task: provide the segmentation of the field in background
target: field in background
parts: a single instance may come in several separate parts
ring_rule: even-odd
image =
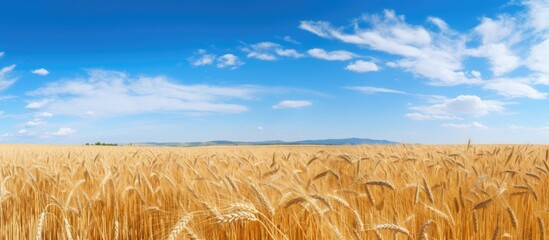
[[[532,145],[493,145],[429,146],[414,145],[368,146],[281,146],[171,148],[147,147],[50,146],[0,145],[0,239],[495,239],[543,239],[549,237],[546,228],[549,221],[549,147]]]

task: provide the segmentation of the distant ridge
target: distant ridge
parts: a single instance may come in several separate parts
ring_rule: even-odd
[[[394,144],[399,144],[398,142],[394,142],[386,140],[378,140],[363,138],[345,138],[343,139],[332,139],[310,140],[293,141],[287,142],[278,140],[266,141],[251,142],[231,141],[222,140],[203,142],[186,142],[182,143],[174,142],[167,142],[163,143],[159,142],[151,142],[139,143],[144,145],[165,146],[219,146],[226,145],[224,146],[247,145],[372,145],[377,144],[381,145]]]

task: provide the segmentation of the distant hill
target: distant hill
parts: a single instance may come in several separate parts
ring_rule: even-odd
[[[166,146],[214,146],[229,145],[227,146],[236,145],[368,145],[379,144],[383,145],[390,144],[398,144],[398,142],[394,142],[386,140],[377,140],[362,138],[346,138],[344,139],[332,139],[310,140],[292,141],[288,142],[277,140],[269,141],[249,142],[229,141],[223,140],[203,142],[187,142],[183,143],[173,142],[167,142],[163,143],[155,142],[150,142],[140,143],[145,145]]]

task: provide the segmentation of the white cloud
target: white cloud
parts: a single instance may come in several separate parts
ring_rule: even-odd
[[[543,127],[528,127],[520,125],[511,125],[510,124],[509,129],[513,130],[522,131],[527,131],[539,133],[540,132],[549,132],[549,126]]]
[[[294,49],[286,49],[278,48],[274,51],[280,56],[287,57],[297,58],[301,58],[305,56],[304,54],[298,52]]]
[[[249,58],[255,58],[260,60],[269,61],[273,61],[277,59],[277,58],[273,52],[275,49],[280,48],[280,44],[275,43],[271,42],[262,42],[254,44],[253,44],[246,47],[242,48],[243,51],[248,53],[247,56]]]
[[[482,74],[480,72],[473,70],[472,72],[471,70],[471,75],[476,78],[480,79],[482,78]]]
[[[36,116],[36,117],[41,118],[49,118],[53,117],[53,114],[48,112],[40,112],[42,113],[38,113]]]
[[[52,135],[57,136],[68,136],[74,134],[76,131],[74,129],[66,127],[60,127],[57,132],[52,133]]]
[[[271,42],[259,42],[261,43],[252,44],[242,48],[242,51],[247,52],[247,58],[253,58],[266,61],[273,61],[278,59],[277,55],[278,56],[282,57],[301,58],[305,56],[304,54],[298,52],[297,50],[288,48],[288,49],[277,43]]]
[[[455,118],[466,115],[478,117],[479,116],[486,115],[493,112],[501,112],[505,109],[504,107],[505,103],[492,100],[483,100],[479,97],[474,95],[462,95],[451,99],[445,99],[433,100],[437,101],[431,105],[421,106],[413,106],[409,108],[416,113],[409,113],[408,118],[415,120],[431,120],[447,118]],[[436,116],[438,117],[431,117]]]
[[[405,117],[410,119],[413,120],[419,121],[426,120],[450,120],[459,119],[459,118],[455,116],[445,115],[425,114],[423,113],[409,113],[405,114]]]
[[[194,55],[188,59],[192,65],[196,67],[199,66],[205,66],[214,64],[214,62],[217,62],[216,67],[219,68],[224,68],[235,69],[244,64],[244,62],[239,59],[239,57],[233,54],[225,54],[219,57],[214,54],[209,54],[205,49],[199,49]]]
[[[261,130],[260,131],[265,129],[261,126],[259,126],[258,125],[257,130]]]
[[[298,41],[297,41],[290,36],[284,36],[283,39],[284,41],[295,44],[299,45],[302,44]]]
[[[416,26],[406,23],[403,16],[397,16],[392,10],[386,10],[383,15],[365,15],[356,22],[349,34],[342,28],[332,27],[329,22],[313,21],[301,21],[300,28],[325,38],[332,38],[347,43],[354,44],[401,57],[397,60],[392,62],[391,66],[401,68],[416,75],[429,79],[431,84],[438,85],[475,84],[480,80],[468,78],[465,73],[461,62],[465,54],[465,38],[461,36],[449,36],[445,33],[436,33],[430,32],[421,26]],[[371,27],[363,28],[361,23],[365,23]]]
[[[355,90],[366,94],[383,93],[388,93],[403,94],[407,94],[404,92],[400,91],[391,89],[375,87],[363,86],[355,86],[351,87],[348,87],[348,89]]]
[[[549,36],[547,36],[547,38],[542,42],[533,46],[530,51],[530,53],[527,60],[529,68],[534,71],[540,72],[545,74],[549,74]]]
[[[356,55],[350,52],[341,50],[328,52],[323,49],[318,48],[314,48],[307,51],[307,53],[313,57],[330,61],[344,61],[348,60],[353,59]]]
[[[238,57],[232,54],[225,54],[217,59],[217,63],[218,62],[216,66],[219,68],[226,68],[235,69],[244,64]]]
[[[447,23],[443,20],[437,17],[430,16],[427,18],[428,22],[429,22],[438,27],[441,31],[446,32],[449,30],[449,27]]]
[[[0,116],[2,116],[6,113],[4,111],[0,111]]]
[[[524,0],[523,2],[528,8],[528,24],[535,29],[536,32],[541,32],[549,30],[549,21],[547,21],[547,16],[549,16],[549,1],[545,0]]]
[[[312,103],[308,101],[287,100],[286,100],[284,100],[273,106],[271,107],[274,109],[296,108],[298,108],[307,107],[312,105]]]
[[[28,132],[28,130],[26,129],[21,129],[17,132],[22,135],[29,133]]]
[[[191,65],[196,66],[204,66],[213,64],[213,63],[216,58],[217,57],[213,54],[208,54],[206,50],[202,49],[200,49],[194,54],[196,55],[188,59],[190,60]]]
[[[1,91],[11,86],[17,79],[8,77],[8,76],[13,70],[16,66],[17,65],[13,64],[12,65],[4,67],[1,69],[0,70],[0,91]]]
[[[362,60],[358,60],[346,66],[345,69],[351,71],[360,73],[371,72],[373,71],[374,72],[379,70],[379,68],[375,63],[371,62],[364,61]]]
[[[476,122],[473,122],[469,124],[461,124],[447,123],[440,125],[447,128],[468,129],[488,129],[488,127],[480,123]]]
[[[519,82],[522,80],[510,79],[496,79],[498,80],[493,80],[485,84],[484,88],[496,91],[500,95],[511,98],[525,97],[533,99],[542,99],[546,98],[547,94],[539,91],[525,83]]]
[[[0,57],[3,57],[5,53],[6,52],[0,52]]]
[[[473,30],[482,37],[482,45],[476,49],[469,50],[469,53],[473,56],[488,58],[491,66],[491,70],[495,76],[500,76],[514,70],[520,66],[520,60],[511,49],[513,45],[521,40],[520,32],[515,30],[517,27],[514,18],[504,15],[495,20],[484,17],[479,25]]]
[[[29,104],[28,107],[36,108],[41,107],[47,112],[57,115],[65,115],[88,116],[91,111],[94,116],[100,117],[158,112],[237,113],[247,111],[247,107],[232,102],[236,100],[242,100],[251,99],[260,89],[256,87],[247,86],[227,87],[204,85],[187,85],[175,82],[163,76],[150,77],[142,76],[132,78],[123,72],[99,70],[88,70],[88,78],[78,78],[50,83],[43,87],[28,93],[32,96],[43,96],[47,99],[38,102]]]
[[[44,107],[49,103],[52,101],[49,99],[43,99],[43,100],[31,102],[26,105],[25,108],[30,109],[39,109]]]
[[[40,69],[36,69],[32,71],[32,73],[37,75],[44,76],[48,75],[49,73],[49,71],[43,68],[38,68]]]
[[[34,127],[42,125],[46,124],[45,123],[45,122],[41,120],[43,119],[33,119],[35,120],[28,121],[25,125],[28,127]]]

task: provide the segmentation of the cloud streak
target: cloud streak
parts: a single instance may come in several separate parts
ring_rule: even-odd
[[[301,108],[310,106],[313,104],[309,101],[295,100],[284,100],[273,106],[272,107],[273,109],[277,109],[296,108]]]
[[[488,127],[480,123],[476,122],[473,122],[469,124],[462,124],[446,123],[441,125],[442,127],[460,129],[488,129]]]
[[[352,87],[345,87],[348,89],[358,91],[365,94],[385,93],[402,94],[406,94],[405,92],[397,90],[392,89],[375,87],[365,86],[354,86]]]
[[[15,69],[16,65],[14,64],[1,68],[0,71],[0,91],[2,91],[6,89],[16,82],[17,79],[9,76],[11,72]]]
[[[163,76],[148,77],[144,76],[133,78],[123,72],[100,70],[89,70],[87,78],[79,78],[54,82],[28,93],[31,96],[44,97],[44,100],[29,103],[26,108],[33,109],[40,109],[54,115],[68,115],[106,117],[121,115],[149,113],[156,112],[183,112],[218,113],[240,113],[248,110],[246,106],[232,102],[252,99],[260,88],[248,86],[226,87],[206,85],[187,85],[178,83]]]
[[[353,59],[356,55],[350,52],[342,50],[332,51],[327,51],[323,49],[318,48],[314,48],[307,51],[307,53],[311,56],[320,59],[331,61],[344,61]]]
[[[395,56],[386,62],[387,66],[405,71],[426,80],[429,85],[440,86],[470,85],[493,91],[502,96],[513,98],[545,99],[547,94],[536,89],[535,85],[549,85],[549,48],[549,24],[546,19],[549,14],[549,2],[545,0],[526,0],[519,3],[525,8],[512,14],[501,14],[494,17],[482,17],[478,25],[468,31],[460,32],[453,30],[443,19],[432,16],[427,17],[428,26],[409,24],[403,15],[399,15],[392,10],[386,10],[381,14],[365,14],[354,21],[351,27],[333,26],[330,22],[309,20],[300,22],[299,28],[322,38],[331,39]],[[475,66],[467,66],[466,59],[477,58],[487,61],[491,74],[484,78]],[[513,73],[523,67],[530,71],[522,72],[520,77]],[[352,70],[351,64],[345,69]]]
[[[432,120],[455,119],[459,118],[461,116],[468,116],[477,117],[496,112],[501,112],[505,110],[504,105],[507,103],[493,100],[484,100],[477,96],[473,95],[461,95],[455,98],[449,98],[437,99],[432,105],[416,106],[411,106],[410,109],[415,112],[409,113],[405,116],[413,120]]]

